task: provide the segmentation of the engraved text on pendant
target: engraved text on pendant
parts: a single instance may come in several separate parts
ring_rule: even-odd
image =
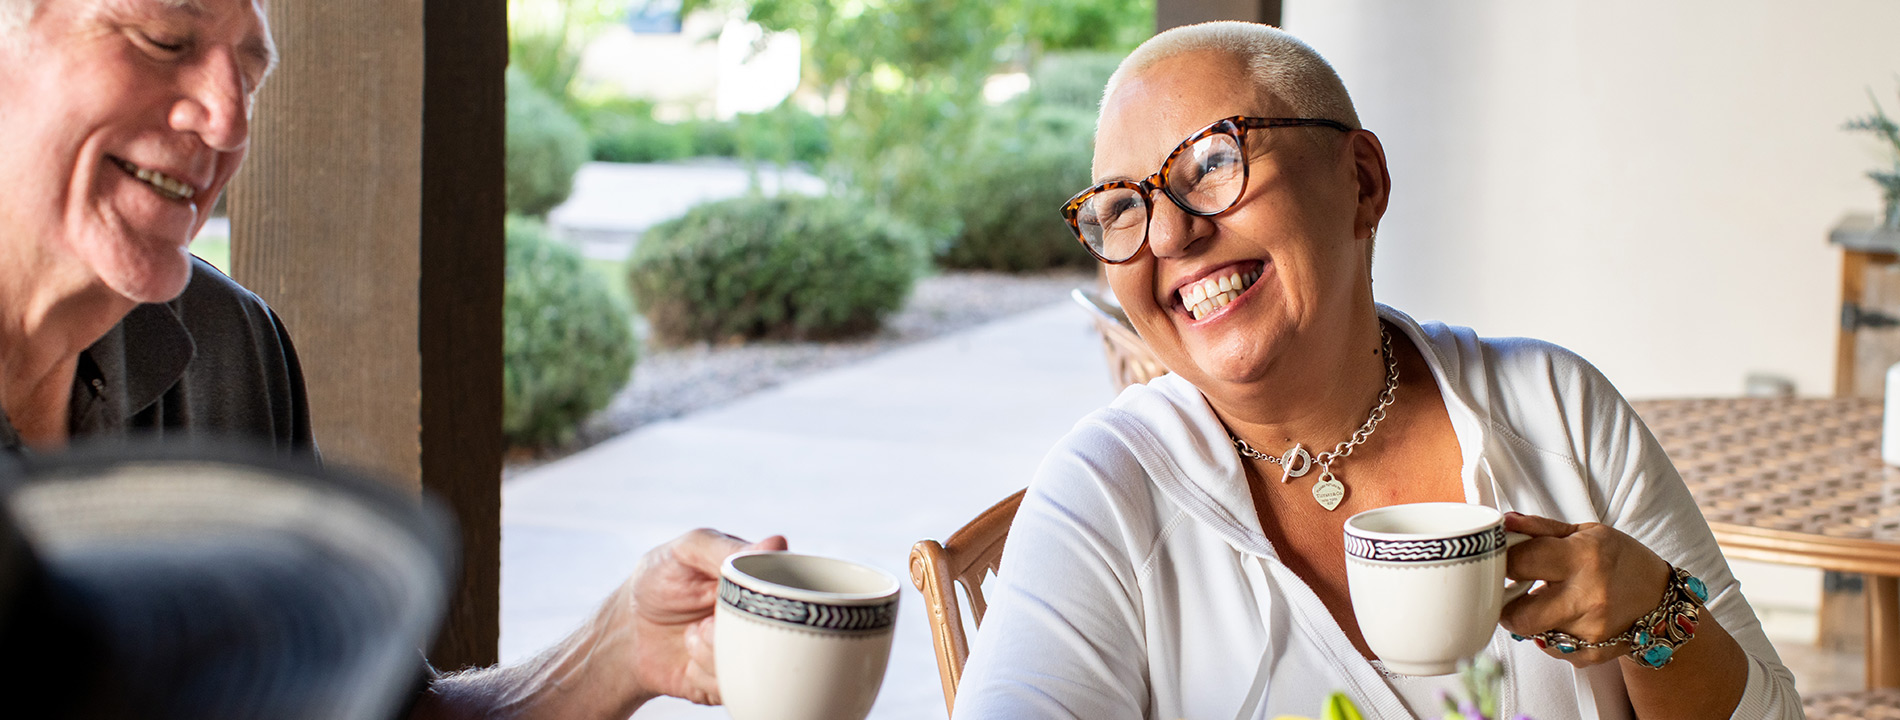
[[[1343,500],[1345,493],[1345,486],[1328,471],[1323,470],[1319,480],[1313,485],[1312,492],[1315,500],[1328,511],[1334,510]]]
[[[1288,450],[1280,459],[1283,470],[1282,483],[1288,482],[1293,478],[1297,478],[1307,474],[1311,466],[1312,459],[1301,443]]]

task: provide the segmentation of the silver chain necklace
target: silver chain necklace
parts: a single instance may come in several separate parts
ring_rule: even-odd
[[[1282,484],[1303,476],[1316,464],[1320,467],[1320,475],[1311,492],[1315,499],[1326,511],[1332,511],[1344,500],[1346,486],[1330,472],[1333,463],[1352,454],[1355,448],[1366,441],[1385,417],[1387,408],[1393,403],[1398,379],[1396,360],[1392,352],[1389,332],[1381,322],[1381,350],[1386,366],[1385,386],[1377,403],[1365,421],[1348,439],[1337,444],[1332,450],[1312,455],[1299,443],[1280,456],[1269,455],[1256,449],[1230,432],[1230,438],[1240,455],[1252,459],[1265,461],[1282,467]]]

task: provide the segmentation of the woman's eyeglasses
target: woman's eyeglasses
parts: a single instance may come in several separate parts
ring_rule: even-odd
[[[1160,190],[1184,211],[1197,216],[1215,216],[1230,210],[1243,194],[1249,174],[1245,140],[1249,130],[1280,127],[1326,127],[1349,133],[1353,129],[1336,121],[1312,118],[1264,118],[1237,116],[1217,121],[1179,143],[1157,172],[1139,182],[1121,180],[1102,183],[1079,193],[1063,205],[1062,213],[1085,247],[1103,263],[1118,264],[1129,260],[1146,244],[1154,190]]]

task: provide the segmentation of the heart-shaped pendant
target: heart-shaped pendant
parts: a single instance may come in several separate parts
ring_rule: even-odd
[[[1324,508],[1329,511],[1333,510],[1342,502],[1345,495],[1345,486],[1332,475],[1329,470],[1322,470],[1321,475],[1312,488],[1312,493],[1316,501]]]

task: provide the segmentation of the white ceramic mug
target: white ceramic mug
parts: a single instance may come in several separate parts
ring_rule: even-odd
[[[1349,591],[1358,626],[1368,646],[1390,671],[1410,675],[1440,675],[1454,672],[1458,662],[1482,651],[1496,630],[1503,605],[1529,589],[1530,583],[1505,583],[1505,550],[1529,536],[1504,531],[1501,512],[1483,505],[1440,502],[1394,505],[1358,513],[1345,522],[1345,551]]]
[[[714,628],[716,669],[723,704],[735,720],[863,720],[876,698],[887,666],[897,608],[899,585],[895,577],[878,569],[837,559],[784,552],[757,552],[730,556],[722,566]]]

